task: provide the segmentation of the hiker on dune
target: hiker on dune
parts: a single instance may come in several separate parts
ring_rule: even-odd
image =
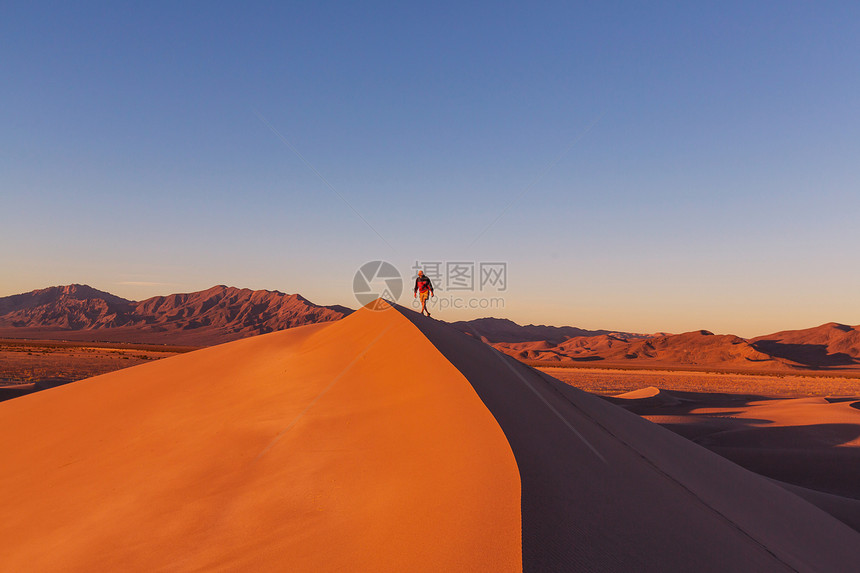
[[[432,284],[430,280],[423,272],[419,270],[418,273],[413,291],[414,298],[417,298],[420,293],[421,309],[421,313],[425,314],[429,317],[431,316],[429,310],[427,310],[426,305],[428,298],[432,296],[435,296]]]

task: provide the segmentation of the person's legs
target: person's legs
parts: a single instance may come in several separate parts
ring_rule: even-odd
[[[429,297],[429,292],[423,292],[418,296],[420,296],[421,304],[421,312],[423,315],[426,311],[427,316],[431,316],[429,312],[426,308],[426,304]]]

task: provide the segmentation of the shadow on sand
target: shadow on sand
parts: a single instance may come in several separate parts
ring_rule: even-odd
[[[651,388],[619,396],[603,398],[695,442],[752,471],[780,481],[831,494],[860,500],[860,448],[856,445],[860,439],[860,414],[857,423],[846,422],[845,406],[860,410],[860,399],[853,397],[826,398],[824,404],[809,404],[818,414],[811,418],[811,409],[796,418],[798,423],[791,423],[789,415],[772,416],[783,401],[761,396],[668,391]],[[832,408],[840,409],[839,417],[830,415]],[[768,403],[769,411],[756,403]],[[792,399],[785,399],[786,406]]]

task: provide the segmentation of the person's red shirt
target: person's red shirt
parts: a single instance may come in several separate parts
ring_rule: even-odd
[[[427,292],[429,290],[432,295],[433,293],[433,287],[431,281],[426,275],[422,275],[416,278],[415,286],[412,293],[422,292],[421,293]]]

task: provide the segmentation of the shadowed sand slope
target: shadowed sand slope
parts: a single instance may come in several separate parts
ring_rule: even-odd
[[[611,570],[622,571],[703,571],[852,570],[860,560],[860,535],[841,522],[779,486],[629,412],[532,369],[470,337],[453,333],[453,328],[405,310],[405,314],[468,379],[502,427],[513,450],[520,471],[524,570],[534,571]]]
[[[860,450],[860,396],[814,397],[787,399],[768,399],[760,397],[725,394],[659,390],[653,387],[606,398],[705,447],[755,472],[785,482],[833,495],[854,498],[854,503],[846,499],[844,505],[854,508],[851,523],[860,530]],[[818,496],[822,501],[833,501],[832,497]],[[829,512],[833,505],[828,503],[826,508]]]
[[[0,481],[0,569],[11,571],[212,570],[387,570],[391,571],[518,570],[521,566],[519,474],[505,435],[464,377],[402,315],[391,309],[381,312],[362,310],[343,321],[302,327],[243,340],[86,380],[0,404],[0,451],[4,463]]]
[[[0,404],[0,448],[5,466],[0,478],[0,550],[5,570],[176,570],[565,571],[718,571],[851,570],[860,560],[860,534],[797,496],[640,417],[529,368],[449,326],[398,307],[377,311],[361,310],[341,321],[309,326],[238,341],[95,378]]]

